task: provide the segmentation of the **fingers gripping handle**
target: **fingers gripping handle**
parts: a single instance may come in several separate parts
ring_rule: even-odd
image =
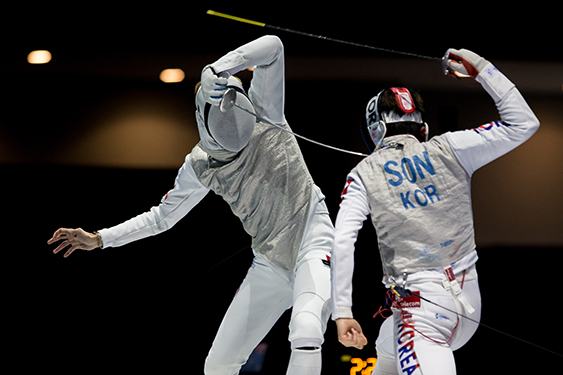
[[[476,78],[479,74],[489,62],[480,56],[471,51],[464,49],[459,50],[453,49],[448,49],[442,60],[442,68],[445,75],[451,75],[459,77],[471,77]]]
[[[442,69],[445,75],[448,76],[452,76],[460,78],[467,77],[471,77],[469,76],[471,75],[460,72],[461,69],[455,69],[451,66],[456,65],[462,66],[462,64],[461,60],[456,60],[452,61],[450,58],[450,53],[453,49],[447,49],[446,53],[442,59]]]

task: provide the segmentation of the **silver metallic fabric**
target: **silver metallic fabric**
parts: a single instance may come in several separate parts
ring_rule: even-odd
[[[203,185],[222,197],[230,206],[233,212],[241,221],[246,231],[252,238],[252,247],[269,262],[286,270],[294,267],[301,243],[309,210],[313,182],[294,136],[277,128],[262,122],[256,122],[253,134],[247,146],[231,161],[221,162],[214,159],[198,144],[191,152],[192,165],[198,178]],[[288,124],[282,125],[289,129]]]
[[[358,164],[354,171],[360,177],[368,192],[371,217],[377,232],[384,272],[388,276],[398,277],[404,272],[411,273],[431,269],[438,269],[450,265],[475,249],[473,222],[470,191],[470,178],[451,151],[448,141],[442,136],[435,137],[428,142],[421,143],[412,136],[399,135],[385,138],[386,147],[375,152]]]

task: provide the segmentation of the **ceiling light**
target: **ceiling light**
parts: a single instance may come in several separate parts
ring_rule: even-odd
[[[50,52],[46,50],[35,50],[28,54],[27,59],[28,63],[33,64],[45,64],[51,61],[52,56]]]
[[[167,69],[163,70],[160,74],[160,79],[162,82],[169,83],[175,83],[183,81],[185,77],[185,74],[182,69],[174,68],[172,69]]]

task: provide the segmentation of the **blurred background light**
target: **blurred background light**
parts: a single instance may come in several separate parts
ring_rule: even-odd
[[[52,56],[50,52],[46,50],[36,50],[34,51],[33,51],[28,54],[27,59],[28,63],[33,64],[45,64],[51,61]]]
[[[167,69],[163,70],[160,74],[160,79],[162,82],[169,83],[177,83],[183,81],[185,77],[185,72],[181,69],[175,68],[171,68],[173,69]]]

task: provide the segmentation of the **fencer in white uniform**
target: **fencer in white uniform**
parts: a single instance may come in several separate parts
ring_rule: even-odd
[[[202,69],[201,84],[196,93],[196,116],[201,140],[188,155],[178,173],[173,189],[168,192],[159,205],[147,212],[116,226],[91,234],[79,230],[59,229],[49,242],[64,240],[55,251],[71,246],[66,255],[77,249],[117,247],[165,231],[181,219],[211,191],[223,197],[252,239],[254,261],[224,317],[205,362],[205,375],[236,375],[246,360],[286,309],[292,308],[289,332],[292,352],[287,370],[288,374],[319,375],[321,370],[321,348],[330,311],[330,255],[334,229],[321,191],[313,182],[294,136],[235,107],[223,112],[220,105],[226,90],[232,89],[236,91],[235,103],[267,121],[289,130],[284,114],[285,84],[283,43],[276,36],[264,36],[238,48]],[[253,76],[248,93],[232,74],[253,67]]]
[[[392,88],[381,92],[368,103],[366,114],[368,129],[378,149],[356,166],[348,175],[337,219],[332,257],[332,317],[337,323],[339,339],[344,345],[362,348],[367,342],[360,325],[352,316],[352,277],[354,265],[354,243],[366,217],[370,215],[377,233],[385,286],[407,287],[412,293],[412,297],[393,297],[392,316],[382,324],[376,346],[378,359],[373,374],[456,374],[453,351],[464,345],[476,331],[478,325],[456,314],[422,300],[417,295],[478,321],[481,313],[481,303],[475,263],[478,258],[475,247],[470,188],[471,175],[479,168],[517,147],[531,137],[539,126],[539,122],[515,86],[489,62],[471,51],[449,49],[445,58],[445,67],[450,74],[464,74],[474,77],[494,100],[502,120],[473,129],[446,133],[427,141],[428,128],[422,118],[422,103],[419,97],[406,88]]]

